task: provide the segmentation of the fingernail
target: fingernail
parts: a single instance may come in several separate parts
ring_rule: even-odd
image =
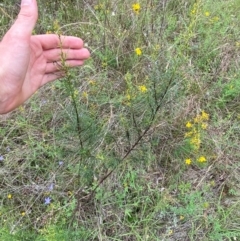
[[[30,5],[32,2],[32,0],[22,0],[21,2],[21,6],[28,5]]]

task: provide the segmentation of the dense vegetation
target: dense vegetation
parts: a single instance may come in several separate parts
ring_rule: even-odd
[[[239,25],[240,0],[234,0],[145,0],[135,1],[87,0],[40,0],[39,5],[39,19],[33,34],[54,33],[81,37],[91,52],[91,57],[83,67],[71,71],[64,63],[64,57],[61,66],[66,74],[65,78],[43,87],[28,102],[12,113],[0,116],[0,240],[7,241],[83,241],[112,240],[135,241],[240,240],[240,104],[240,34]],[[15,1],[3,0],[0,4],[0,37],[4,34],[13,22],[19,9]]]

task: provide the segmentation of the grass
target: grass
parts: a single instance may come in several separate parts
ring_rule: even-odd
[[[239,33],[239,0],[217,0],[213,5],[211,0],[185,1],[165,1],[143,0],[138,2],[104,0],[100,1],[43,1],[39,2],[39,20],[33,33],[42,34],[51,32],[81,37],[90,50],[92,55],[82,68],[72,70],[66,69],[66,78],[44,86],[26,103],[17,110],[0,117],[0,225],[0,240],[29,240],[44,241],[67,240],[121,240],[125,241],[180,240],[240,240],[239,161],[240,82],[239,63],[240,44]],[[0,6],[0,36],[4,34],[19,11],[13,1],[3,0]],[[133,8],[136,3],[140,3],[140,10]]]

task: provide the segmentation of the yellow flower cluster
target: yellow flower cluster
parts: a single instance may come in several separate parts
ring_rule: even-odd
[[[195,150],[198,150],[200,147],[201,142],[200,133],[201,129],[204,130],[206,130],[208,126],[209,114],[208,114],[204,111],[202,111],[200,115],[199,113],[193,120],[193,122],[189,121],[186,124],[186,128],[190,129],[189,131],[185,133],[185,137],[190,139],[190,142],[193,146]]]
[[[191,9],[190,13],[192,16],[197,14],[199,10],[200,3],[198,0],[197,2],[193,4],[193,8]]]
[[[201,111],[201,113],[196,115],[193,119],[193,121],[189,121],[186,123],[186,127],[188,130],[185,134],[185,138],[189,140],[189,142],[195,151],[197,151],[200,149],[201,141],[201,135],[202,131],[207,129],[208,125],[209,118],[209,114],[204,111]],[[206,158],[203,156],[201,156],[197,158],[197,161],[200,163],[204,163],[206,162]],[[187,165],[191,165],[192,161],[190,158],[186,158],[188,159],[185,159],[185,164]]]
[[[191,128],[191,130],[185,133],[185,138],[188,138],[190,142],[194,149],[195,150],[199,150],[201,142],[200,133],[199,129],[194,126],[196,125],[194,125],[190,122],[189,121],[186,125],[187,128]]]
[[[213,15],[208,11],[206,11],[203,13],[205,16],[205,18],[206,16],[210,24],[211,22],[212,24],[219,21],[221,19],[217,16],[210,17]]]
[[[205,163],[207,160],[205,156],[201,156],[197,158],[197,162],[201,163]],[[185,164],[187,165],[191,165],[192,163],[192,159],[188,158],[186,159],[185,160]]]
[[[203,121],[208,121],[209,119],[209,114],[208,114],[204,111],[202,111],[200,115],[199,113],[194,119],[194,122],[196,123],[205,122]]]

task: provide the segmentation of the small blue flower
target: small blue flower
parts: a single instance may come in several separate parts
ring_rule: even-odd
[[[4,159],[4,158],[1,154],[0,156],[0,161],[3,161]]]
[[[54,183],[51,183],[48,188],[49,191],[52,191],[54,188]]]
[[[41,102],[42,106],[46,104],[47,102],[47,100],[43,99]]]
[[[51,201],[51,198],[50,197],[46,197],[45,200],[44,204],[47,205],[49,205]]]
[[[61,166],[65,163],[62,161],[60,161],[58,162],[59,166]]]

